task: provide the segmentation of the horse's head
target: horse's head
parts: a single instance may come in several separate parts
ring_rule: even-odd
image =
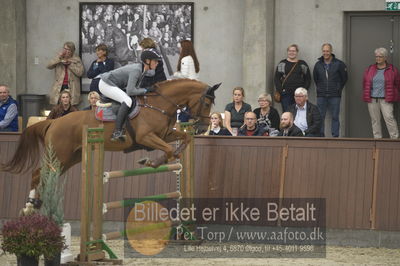
[[[196,130],[196,134],[200,134],[205,132],[207,129],[210,121],[209,117],[212,105],[214,102],[215,96],[215,92],[219,87],[222,84],[220,83],[211,87],[207,87],[206,89],[198,101],[192,106],[190,111],[193,118],[195,119],[194,126]]]

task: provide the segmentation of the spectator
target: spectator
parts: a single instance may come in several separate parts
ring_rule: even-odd
[[[146,27],[145,29],[144,27],[143,32],[141,35],[141,39],[148,38],[150,38],[149,33],[149,31]]]
[[[58,103],[58,105],[54,106],[51,111],[47,118],[48,119],[55,119],[61,117],[70,113],[71,112],[78,111],[78,109],[71,104],[71,93],[67,90],[63,90],[60,95]]]
[[[164,28],[165,24],[165,23],[164,19],[162,15],[157,15],[156,19],[157,25],[157,26],[159,29]]]
[[[244,117],[245,121],[245,123],[238,131],[238,136],[268,136],[268,131],[264,128],[258,126],[257,123],[257,118],[255,113],[250,111],[245,113]]]
[[[208,128],[208,129],[204,135],[222,135],[231,136],[231,134],[227,129],[223,127],[223,123],[221,114],[218,112],[213,112],[210,116],[210,124]]]
[[[96,22],[95,31],[95,35],[98,36],[96,37],[101,36],[101,32],[103,29],[103,27],[101,23],[100,22]],[[95,16],[97,16],[96,14]]]
[[[278,65],[275,72],[274,82],[277,90],[281,96],[281,103],[283,112],[287,111],[289,106],[295,103],[294,98],[294,92],[297,88],[302,87],[306,88],[308,91],[311,81],[310,70],[306,62],[297,58],[299,50],[297,44],[291,44],[287,49],[287,58],[281,61]]]
[[[89,29],[89,33],[87,37],[88,41],[88,45],[92,45],[91,46],[95,45],[97,38],[96,34],[95,33],[95,28],[92,26],[90,26]]]
[[[80,78],[84,72],[84,68],[80,58],[74,54],[75,50],[75,46],[73,42],[66,42],[63,47],[63,51],[61,52],[48,63],[47,68],[50,69],[55,69],[55,81],[52,88],[50,92],[50,104],[55,105],[58,103],[60,92],[66,89],[69,89],[71,94],[72,99],[72,105],[77,105],[80,101]]]
[[[100,79],[100,74],[110,71],[114,69],[114,63],[113,59],[108,58],[108,49],[106,45],[105,44],[101,44],[96,47],[96,50],[97,60],[93,61],[88,71],[87,72],[87,77],[91,79],[92,79],[90,86],[90,92],[94,91],[98,93],[100,93],[98,86]]]
[[[17,103],[9,94],[9,89],[7,85],[0,85],[0,132],[17,132],[18,130],[18,116]]]
[[[280,125],[280,131],[278,135],[279,136],[303,136],[303,133],[301,129],[300,129],[294,124],[293,117],[292,113],[288,112],[284,112],[282,115]]]
[[[83,110],[94,110],[96,108],[96,104],[100,99],[100,95],[95,91],[91,91],[88,95],[88,100],[90,105],[84,108]]]
[[[167,32],[170,39],[172,38],[172,31],[170,30],[170,26],[169,24],[165,24],[164,28],[161,29],[163,35],[165,36],[165,32],[166,34]],[[171,40],[171,45],[173,41],[174,40]]]
[[[259,95],[258,100],[260,107],[253,110],[255,111],[252,111],[256,114],[257,118],[257,122],[259,126],[265,128],[269,131],[275,129],[279,130],[279,120],[280,120],[278,111],[274,108],[272,106],[272,99],[270,94],[262,93],[264,94]]]
[[[226,127],[230,132],[234,136],[236,136],[239,128],[244,124],[244,114],[251,111],[251,106],[243,101],[244,96],[245,98],[244,89],[240,87],[233,88],[233,102],[226,105],[225,110],[225,123]]]
[[[172,39],[170,37],[169,33],[167,32],[163,33],[161,34],[163,34],[163,38],[160,40],[162,41],[160,41],[163,46],[163,47],[167,48],[172,46]]]
[[[162,38],[162,34],[160,29],[158,28],[157,23],[158,22],[154,21],[152,22],[152,26],[149,30],[149,36],[153,38],[154,40],[158,41]]]
[[[200,70],[199,64],[193,45],[191,41],[187,40],[182,40],[181,43],[180,56],[178,61],[177,72],[174,73],[174,76],[178,78],[187,78],[194,79],[198,80],[198,74]]]
[[[342,91],[348,78],[346,65],[340,60],[336,58],[332,51],[332,45],[328,43],[322,45],[322,55],[318,60],[314,67],[313,75],[316,86],[317,94],[317,105],[320,111],[322,120],[321,132],[321,136],[325,136],[324,129],[324,124],[327,108],[332,115],[331,132],[333,137],[339,137],[340,131],[340,124],[339,120],[340,106]]]
[[[139,51],[143,49],[141,49],[139,44],[139,40],[138,36],[134,35],[131,36],[129,32],[126,36],[127,38],[128,48],[131,52],[132,51],[133,62],[139,62],[140,58],[139,53]]]
[[[153,77],[149,77],[147,76],[143,77],[142,81],[139,87],[144,88],[150,87],[154,85],[155,83],[159,82],[164,81],[167,79],[165,74],[163,64],[164,66],[162,59],[158,64],[156,68],[156,72],[154,76]],[[150,38],[144,38],[139,44],[142,49],[156,49],[158,54],[158,50],[156,48],[156,43]]]
[[[319,110],[315,105],[308,101],[308,94],[306,88],[298,88],[295,92],[295,100],[296,104],[290,106],[289,111],[293,114],[294,120],[294,124],[299,128],[300,128],[304,135],[308,137],[319,137],[321,130],[321,116]]]
[[[141,33],[143,28],[143,22],[140,18],[138,13],[134,13],[134,19],[132,23],[131,31],[132,35],[135,35],[140,36]]]
[[[189,30],[188,28],[188,24],[185,22],[185,18],[184,17],[180,17],[179,19],[179,23],[177,25],[177,30],[179,33],[180,34],[187,35]]]
[[[381,117],[381,112],[386,123],[387,128],[391,139],[397,139],[399,135],[398,130],[398,126],[393,114],[393,103],[400,101],[400,94],[399,90],[400,86],[400,76],[397,68],[387,62],[388,51],[384,48],[377,48],[375,51],[375,57],[376,63],[370,66],[365,70],[363,80],[363,101],[368,103],[368,108],[371,119],[372,129],[374,138],[382,138]]]

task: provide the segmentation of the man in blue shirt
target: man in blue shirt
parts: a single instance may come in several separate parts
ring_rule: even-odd
[[[0,132],[17,132],[18,130],[18,116],[17,103],[9,94],[9,89],[7,85],[0,85]]]
[[[322,122],[320,112],[317,106],[308,101],[308,91],[304,88],[297,88],[295,92],[295,104],[289,107],[289,112],[293,113],[294,120],[294,124],[303,131],[304,136],[311,137],[320,137],[321,126]]]

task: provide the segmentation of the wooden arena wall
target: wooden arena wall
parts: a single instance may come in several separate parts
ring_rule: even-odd
[[[291,138],[247,137],[210,137],[200,136],[195,138],[194,165],[194,196],[204,198],[222,197],[265,198],[275,198],[281,195],[288,198],[326,198],[327,228],[350,229],[372,229],[396,231],[400,230],[400,141],[365,139]],[[175,173],[161,173],[151,175],[130,177],[113,180],[105,186],[105,201],[113,201],[131,197],[139,197],[176,191]],[[23,207],[30,188],[30,174],[14,175],[0,171],[0,219],[6,219],[17,216],[19,210]],[[80,215],[80,163],[68,171],[65,189],[65,219],[70,220],[78,220]],[[140,151],[127,154],[120,152],[105,152],[105,170],[131,169],[138,167],[137,160],[145,156],[154,157],[160,153],[155,151],[150,153]],[[5,162],[16,150],[19,134],[0,134],[0,161]],[[122,210],[115,210],[107,214],[106,220],[122,221]]]

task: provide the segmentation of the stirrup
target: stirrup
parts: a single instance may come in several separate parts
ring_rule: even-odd
[[[124,130],[115,130],[112,135],[111,137],[111,141],[113,142],[120,141],[125,142],[126,138],[126,137]]]

